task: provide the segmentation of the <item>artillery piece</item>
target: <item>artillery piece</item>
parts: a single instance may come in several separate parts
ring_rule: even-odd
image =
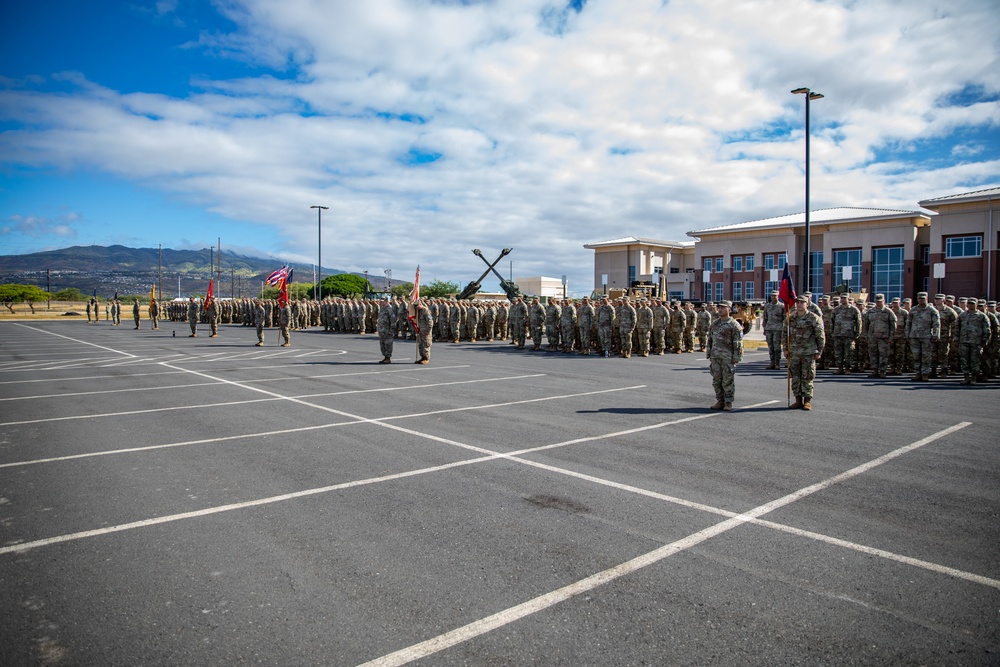
[[[479,248],[471,250],[475,255],[481,258],[488,267],[486,271],[480,276],[478,280],[470,282],[455,298],[462,300],[471,299],[481,288],[481,283],[491,271],[499,278],[501,288],[503,289],[509,300],[513,302],[516,298],[520,296],[520,291],[516,284],[503,278],[495,269],[496,264],[513,250],[512,248],[503,248],[499,256],[491,263],[487,261]]]

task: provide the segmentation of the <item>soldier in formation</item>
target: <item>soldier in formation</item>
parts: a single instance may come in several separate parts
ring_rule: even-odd
[[[730,317],[731,302],[723,301],[718,304],[719,318],[712,323],[708,336],[706,357],[710,360],[710,371],[717,402],[710,407],[714,410],[731,411],[735,393],[735,366],[743,359],[742,326]]]
[[[791,390],[796,399],[789,409],[811,410],[814,391],[814,382],[816,375],[816,364],[820,357],[825,344],[825,332],[821,317],[808,309],[809,298],[803,295],[796,298],[795,308],[786,320],[784,336],[785,346],[784,354],[787,360],[791,383]]]

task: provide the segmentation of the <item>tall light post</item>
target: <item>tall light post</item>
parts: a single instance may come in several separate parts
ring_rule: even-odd
[[[314,205],[309,208],[317,209],[318,217],[318,262],[317,266],[318,272],[318,279],[314,289],[314,299],[320,301],[322,276],[321,253],[321,233],[322,213],[323,209],[328,211],[329,207],[325,206]]]
[[[391,293],[391,278],[392,272],[391,268],[387,268],[384,272],[386,277],[386,291]]]
[[[791,90],[791,94],[803,94],[805,98],[805,211],[804,226],[805,242],[804,246],[805,254],[803,269],[804,273],[800,285],[804,286],[803,291],[811,291],[811,246],[810,209],[810,101],[824,98],[824,95],[812,91],[808,88],[803,87]]]

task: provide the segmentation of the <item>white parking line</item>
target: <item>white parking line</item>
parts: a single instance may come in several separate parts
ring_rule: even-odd
[[[424,641],[364,663],[361,667],[398,667],[423,658],[487,633],[608,583],[688,549],[819,491],[856,476],[888,461],[967,426],[970,422],[962,422],[847,471],[752,509],[630,560],[525,602]],[[1000,582],[990,580],[995,587],[1000,587]]]

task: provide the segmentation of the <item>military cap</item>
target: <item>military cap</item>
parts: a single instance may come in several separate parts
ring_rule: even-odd
[[[809,298],[808,298],[805,294],[801,295],[796,298],[796,302],[800,302],[807,303],[809,302]]]
[[[936,299],[934,300],[941,299],[942,300],[946,298],[946,295],[938,293],[939,294],[935,294],[933,298]]]
[[[946,298],[946,300],[950,302],[954,302],[956,298],[954,295],[947,295]]]
[[[992,307],[996,307],[997,303],[996,301],[988,301],[987,304],[987,306]]]
[[[928,297],[928,293],[926,292],[918,292],[917,294],[917,298],[926,298]]]
[[[772,290],[770,294],[772,295],[770,296],[780,296],[780,292],[777,290]]]
[[[903,303],[911,304],[912,303],[912,299],[908,297],[903,299]]]
[[[811,297],[812,296],[812,292],[808,291],[804,292],[803,291],[803,295],[807,297]]]
[[[900,297],[893,297],[891,301],[894,303],[898,303],[902,301],[901,300]]]
[[[981,306],[986,306],[987,304],[986,300],[984,299],[979,299],[978,301],[978,305]]]
[[[966,303],[970,300],[966,297],[962,297],[958,299],[959,304],[960,303]]]
[[[880,293],[875,295],[875,300],[878,301],[884,301],[885,299],[885,295]]]
[[[718,306],[721,307],[731,308],[732,307],[732,303],[728,300],[724,300],[717,303]]]

